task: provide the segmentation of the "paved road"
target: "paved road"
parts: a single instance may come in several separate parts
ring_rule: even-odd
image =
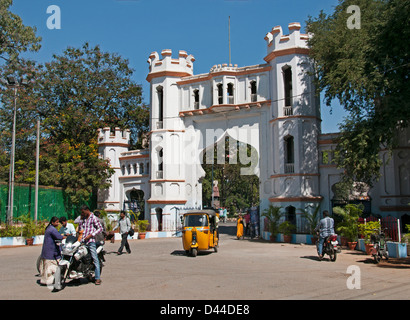
[[[227,299],[231,300],[312,299],[410,299],[410,265],[381,264],[382,266],[375,265],[369,257],[360,252],[345,250],[339,255],[336,262],[318,260],[313,246],[307,245],[272,243],[260,240],[237,240],[235,236],[235,227],[233,223],[221,224],[221,242],[219,252],[200,252],[196,258],[188,257],[183,252],[181,238],[168,238],[137,240],[130,241],[132,253],[119,256],[115,254],[120,242],[106,244],[107,257],[102,276],[103,284],[97,287],[92,283],[83,283],[71,282],[60,292],[52,292],[47,288],[38,284],[39,279],[35,267],[35,261],[41,250],[41,246],[0,249],[0,299],[100,299],[199,300],[216,300]],[[348,283],[360,285],[360,289],[348,289]],[[351,276],[359,276],[358,270],[361,274],[354,283]],[[348,266],[354,266],[354,272],[348,270]]]

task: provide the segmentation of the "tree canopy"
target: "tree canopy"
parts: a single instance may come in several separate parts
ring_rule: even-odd
[[[13,2],[12,0],[2,0],[0,3],[0,58],[11,63],[17,63],[20,53],[28,51],[38,51],[40,48],[41,37],[36,36],[36,28],[24,25],[21,18],[17,15],[12,13],[9,9]]]
[[[100,159],[98,154],[97,129],[104,127],[130,128],[134,145],[138,142],[138,134],[148,129],[149,110],[142,100],[142,89],[132,79],[133,70],[129,66],[128,61],[116,54],[112,54],[102,51],[99,46],[92,47],[87,42],[80,48],[68,48],[60,55],[55,54],[52,61],[41,65],[33,61],[21,60],[17,69],[14,64],[7,63],[2,70],[2,75],[13,74],[26,77],[30,82],[29,87],[18,89],[18,114],[16,136],[16,182],[32,183],[34,179],[36,119],[41,120],[40,184],[63,187],[68,197],[67,204],[77,204],[88,199],[92,192],[108,186],[110,177],[113,172],[106,160]],[[0,161],[5,159],[10,143],[12,116],[13,92],[3,87],[1,98],[3,103],[0,108],[0,124],[4,134],[0,140],[1,146]],[[7,179],[8,168],[5,164],[0,172],[3,179]]]
[[[410,0],[340,0],[333,14],[328,15],[322,12],[317,18],[309,17],[307,31],[313,35],[309,43],[311,50],[311,56],[315,64],[318,90],[324,93],[326,105],[330,105],[333,100],[337,99],[349,115],[340,125],[341,133],[336,152],[336,161],[339,167],[345,169],[345,179],[364,182],[371,185],[379,178],[381,162],[378,154],[382,148],[392,151],[397,144],[399,131],[408,127],[410,116],[410,88],[408,84],[410,65],[410,47],[408,39],[410,35]],[[359,8],[360,29],[349,28],[347,21],[353,14],[347,9],[352,5]]]

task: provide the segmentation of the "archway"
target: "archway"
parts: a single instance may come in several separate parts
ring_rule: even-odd
[[[157,232],[158,231],[162,231],[163,229],[163,212],[162,208],[156,207],[158,208],[155,208],[156,215],[158,228]]]
[[[241,212],[255,205],[259,205],[259,178],[255,172],[258,173],[258,153],[256,149],[249,144],[236,140],[226,133],[217,142],[203,150],[202,161],[202,167],[205,173],[202,183],[202,203],[204,208],[208,208],[215,207],[216,202],[212,195],[218,194],[219,207],[226,208],[229,213],[236,213]],[[211,186],[218,186],[218,191]]]
[[[137,189],[134,188],[131,190],[126,194],[128,201],[124,201],[124,210],[130,210],[137,214],[139,213],[138,218],[139,219],[144,219],[145,215],[145,208],[144,191]]]

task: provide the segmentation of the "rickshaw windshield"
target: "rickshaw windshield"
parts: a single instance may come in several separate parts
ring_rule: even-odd
[[[185,217],[184,226],[187,227],[203,227],[208,226],[208,222],[207,215],[203,214],[205,215],[186,215]]]

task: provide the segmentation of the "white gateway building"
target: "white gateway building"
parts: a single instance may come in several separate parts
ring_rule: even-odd
[[[141,150],[129,150],[129,132],[104,128],[100,130],[98,139],[101,155],[109,160],[115,171],[111,188],[99,192],[99,207],[109,211],[128,210],[137,196],[146,218],[151,224],[151,231],[174,232],[180,223],[179,215],[190,209],[202,208],[202,180],[205,174],[202,164],[204,156],[212,161],[213,145],[227,137],[251,146],[256,155],[249,157],[239,149],[239,161],[245,164],[251,162],[251,166],[243,170],[242,174],[255,174],[259,177],[260,208],[261,212],[271,204],[283,207],[289,219],[302,231],[303,224],[300,209],[311,210],[320,203],[321,209],[330,211],[336,200],[334,185],[340,180],[341,171],[331,162],[337,134],[321,134],[320,102],[315,92],[307,42],[309,36],[301,33],[300,23],[290,23],[286,35],[279,25],[266,34],[267,53],[263,63],[244,67],[224,64],[212,66],[209,73],[193,75],[194,56],[180,50],[176,58],[170,50],[163,50],[160,55],[154,51],[148,58],[149,68],[147,80],[150,84],[150,121],[149,148]],[[382,169],[382,178],[368,194],[368,209],[374,214],[390,214],[398,217],[409,210],[410,196],[409,174],[410,170],[410,135],[408,130],[402,134],[399,148],[395,150],[390,160],[387,151],[382,150],[380,154],[385,164]]]

